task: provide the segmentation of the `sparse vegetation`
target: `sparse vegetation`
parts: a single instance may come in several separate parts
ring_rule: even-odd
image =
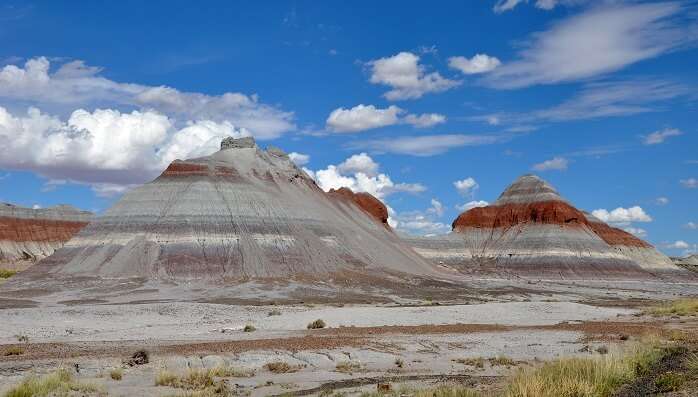
[[[24,354],[24,350],[22,347],[18,346],[12,346],[8,348],[5,351],[4,355],[7,356],[15,356]]]
[[[221,393],[219,382],[215,382],[215,378],[244,377],[249,377],[254,376],[254,371],[223,366],[206,369],[191,369],[183,374],[179,374],[166,370],[162,370],[156,375],[155,386],[168,386],[176,388],[191,390],[197,390],[209,392]]]
[[[243,329],[244,332],[252,332],[256,331],[256,329],[253,325],[249,324],[247,324]]]
[[[425,389],[403,388],[386,392],[386,391],[369,392],[361,394],[361,397],[398,397],[402,396],[419,397],[482,397],[482,394],[474,390],[458,385],[443,385],[435,388]]]
[[[77,382],[71,373],[66,369],[61,368],[49,374],[42,376],[31,375],[27,377],[19,384],[8,390],[3,397],[27,397],[31,396],[38,397],[54,396],[71,395],[75,392],[82,394],[105,394],[98,386],[91,384]]]
[[[676,315],[681,316],[698,315],[698,298],[686,298],[664,303],[650,308],[644,312],[656,316],[665,316]]]
[[[608,348],[605,346],[600,346],[595,349],[595,351],[598,353],[604,355],[608,353]]]
[[[495,366],[510,366],[515,365],[515,363],[512,359],[505,356],[499,355],[501,356],[493,357],[488,359],[490,365]]]
[[[274,309],[268,312],[268,316],[280,316],[282,314],[280,310],[276,309]]]
[[[471,366],[481,369],[484,368],[484,364],[485,360],[481,357],[478,357],[474,358],[469,358],[459,359],[453,360],[456,362],[460,364]]]
[[[341,361],[343,362],[339,362],[336,366],[336,371],[342,373],[348,373],[350,374],[357,371],[361,370],[361,364],[357,362],[347,361]]]
[[[109,371],[109,375],[112,380],[120,381],[123,377],[123,369],[119,368],[114,368]]]
[[[609,354],[590,358],[567,358],[547,363],[538,368],[521,370],[514,376],[506,392],[506,397],[528,397],[532,396],[543,397],[570,396],[609,396],[620,386],[648,372],[651,366],[663,356],[664,352],[659,346],[657,342],[646,342],[634,346],[624,354],[620,353]]]
[[[307,328],[310,329],[321,329],[326,327],[326,326],[325,322],[321,319],[318,319],[308,324]]]
[[[394,361],[396,367],[401,368],[403,368],[404,364],[404,361],[402,359],[398,358]]]
[[[670,371],[660,375],[655,380],[655,385],[658,391],[662,393],[666,393],[678,390],[685,383],[686,379],[685,375],[672,371]]]
[[[690,355],[686,361],[686,369],[694,376],[698,376],[698,353],[694,353]]]
[[[283,373],[288,373],[297,372],[301,368],[298,366],[292,366],[286,362],[280,361],[276,361],[274,362],[270,362],[264,365],[264,368],[271,372],[278,374]]]
[[[18,342],[27,343],[28,343],[29,339],[29,338],[27,335],[23,334],[19,334],[14,336],[17,338]]]
[[[15,270],[1,269],[0,270],[0,279],[6,279],[11,277],[18,273],[19,272]]]

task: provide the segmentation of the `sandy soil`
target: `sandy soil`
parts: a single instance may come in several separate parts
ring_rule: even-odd
[[[511,302],[445,306],[381,306],[357,305],[341,307],[325,306],[234,306],[198,303],[171,303],[128,305],[89,305],[0,310],[0,351],[18,344],[16,335],[28,335],[29,342],[20,344],[25,350],[24,355],[5,357],[0,363],[0,393],[32,371],[42,373],[57,367],[79,368],[78,378],[100,384],[113,396],[171,394],[177,390],[154,386],[155,374],[164,369],[180,373],[192,368],[210,368],[222,365],[254,371],[255,376],[227,379],[228,384],[243,395],[262,396],[286,393],[313,394],[329,388],[358,391],[373,387],[378,382],[429,384],[445,377],[488,387],[517,367],[561,356],[593,354],[595,346],[618,340],[620,333],[632,335],[656,326],[633,316],[636,310],[619,307],[601,307],[569,302]],[[458,363],[458,359],[478,357],[491,358],[504,355],[516,362],[510,366],[493,365],[487,362],[482,369]],[[122,365],[131,353],[143,347],[152,357],[150,364],[132,367]],[[274,374],[262,367],[271,361],[283,361],[298,369],[294,373]],[[322,330],[306,330],[306,324],[321,317],[330,327]],[[113,381],[106,373],[114,367],[125,367],[123,381]],[[355,367],[351,374],[337,371],[337,364],[350,361]],[[258,331],[248,333],[241,331],[245,324],[254,324]],[[281,315],[268,316],[275,308]]]

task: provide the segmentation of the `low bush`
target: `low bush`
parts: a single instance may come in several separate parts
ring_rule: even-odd
[[[109,371],[110,378],[113,380],[119,381],[122,380],[123,376],[123,369],[119,368],[114,368]]]
[[[321,329],[326,327],[326,326],[325,322],[321,319],[318,319],[308,324],[307,327],[309,329]]]

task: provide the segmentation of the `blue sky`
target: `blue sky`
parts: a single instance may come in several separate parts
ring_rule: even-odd
[[[695,251],[698,240],[698,141],[696,130],[698,71],[698,5],[694,2],[591,1],[577,0],[510,0],[419,4],[411,2],[270,2],[266,4],[211,2],[204,9],[189,2],[2,2],[0,12],[0,201],[45,206],[63,203],[103,212],[127,189],[154,178],[172,159],[202,155],[214,150],[222,136],[254,135],[262,146],[272,144],[287,150],[325,188],[343,185],[373,193],[390,205],[392,222],[402,231],[418,234],[443,233],[464,206],[492,202],[518,175],[533,172],[550,181],[570,202],[639,235],[673,256]]]

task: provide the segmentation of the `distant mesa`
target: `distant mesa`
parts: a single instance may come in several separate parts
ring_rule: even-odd
[[[82,211],[70,206],[63,205],[47,208],[35,209],[18,206],[6,203],[0,203],[0,267],[21,270],[50,255],[57,249],[61,247],[86,225],[93,217],[92,212]]]
[[[421,277],[429,278],[442,275],[439,268],[417,254],[386,226],[388,210],[381,202],[369,194],[343,189],[325,193],[278,148],[260,149],[251,137],[236,139],[227,137],[221,144],[221,150],[209,156],[172,162],[157,179],[128,192],[101,216],[93,221],[57,252],[8,283],[67,279],[77,276],[99,280],[126,278],[165,282],[198,281],[221,285],[235,285],[253,280],[346,286],[362,284],[374,289],[378,279],[391,285]],[[209,295],[219,289],[205,289]]]
[[[577,279],[648,279],[682,272],[668,258],[646,242],[622,230],[612,227],[589,214],[579,210],[562,197],[549,183],[534,175],[524,175],[505,189],[496,202],[488,206],[474,208],[460,214],[452,224],[453,232],[445,236],[429,238],[406,238],[419,253],[435,262],[450,265],[466,273],[494,274],[506,277],[517,277]]]

